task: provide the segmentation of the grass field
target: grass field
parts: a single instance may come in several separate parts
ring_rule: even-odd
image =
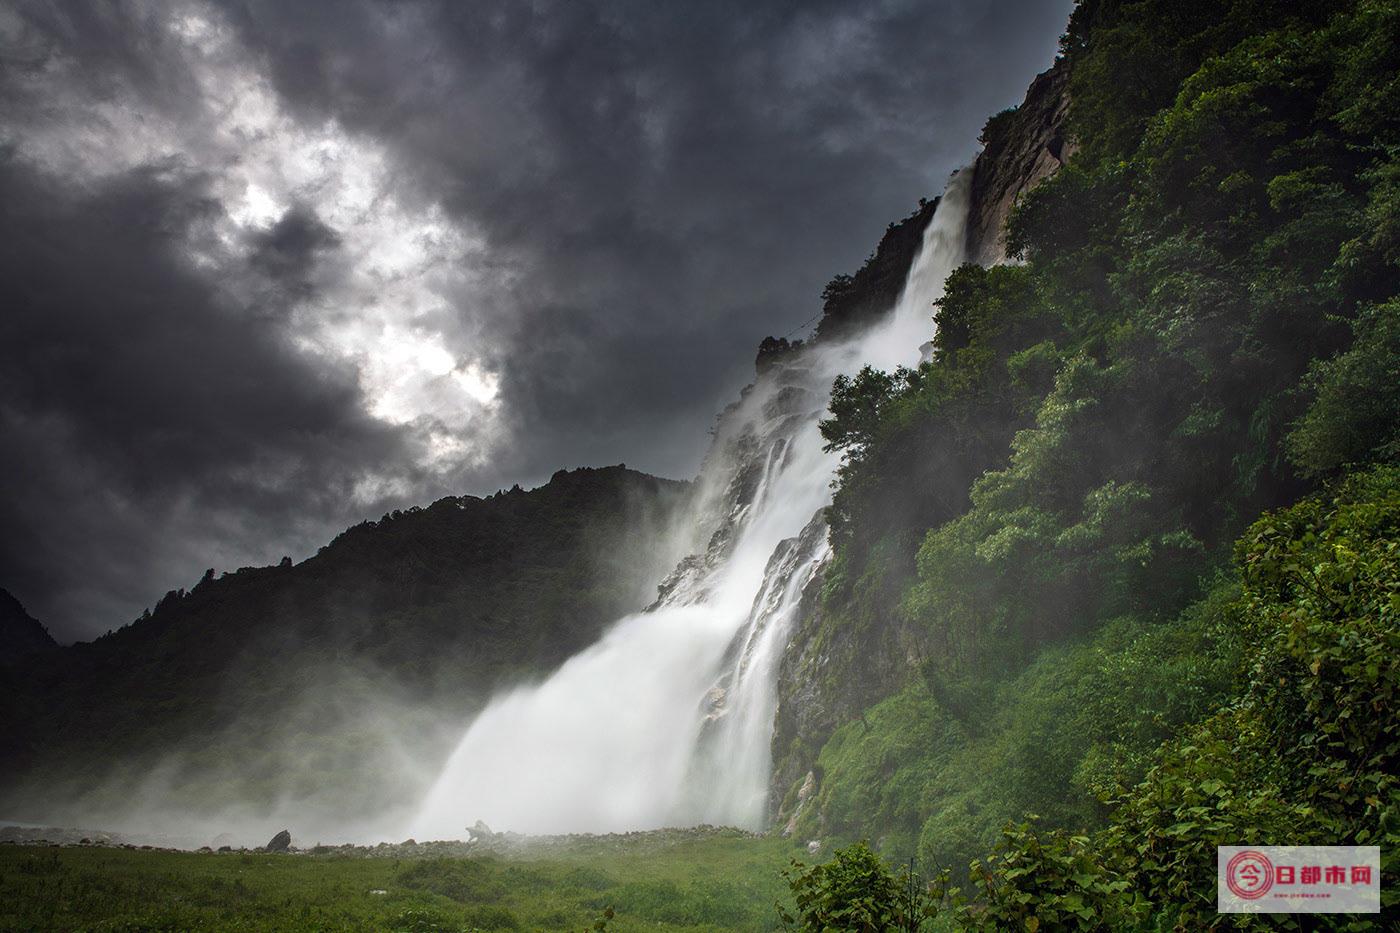
[[[201,930],[280,931],[361,930],[406,931],[587,930],[608,906],[616,912],[608,931],[705,930],[765,930],[777,927],[775,901],[787,893],[780,871],[798,851],[789,840],[718,834],[660,846],[643,841],[633,844],[611,837],[580,841],[540,857],[402,858],[333,852],[324,854],[198,853],[114,848],[0,845],[0,930],[169,931]]]

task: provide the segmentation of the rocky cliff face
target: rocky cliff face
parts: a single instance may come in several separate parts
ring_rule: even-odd
[[[780,663],[777,710],[774,724],[769,805],[774,824],[794,830],[798,813],[815,795],[822,776],[815,762],[822,747],[838,726],[861,717],[863,711],[898,690],[914,674],[921,651],[918,635],[895,619],[830,619],[822,598],[824,577],[819,571],[807,585],[793,632]],[[1007,260],[1005,225],[1019,197],[1064,166],[1075,148],[1066,135],[1068,69],[1062,59],[1032,82],[1023,103],[990,119],[982,136],[984,147],[974,166],[972,202],[968,222],[968,260],[985,266]],[[818,338],[845,331],[891,306],[898,297],[936,202],[923,202],[920,211],[891,227],[865,268],[855,275],[838,277],[828,289],[826,314],[818,328]]]
[[[1068,70],[1065,60],[1061,59],[1051,68],[1037,76],[1029,87],[1025,100],[1019,107],[1000,113],[988,121],[982,137],[984,148],[974,167],[973,199],[968,232],[969,260],[985,266],[1006,260],[1006,224],[1013,208],[1021,195],[1054,173],[1068,161],[1076,146],[1065,134],[1065,122],[1069,101],[1067,92]]]
[[[862,712],[902,686],[906,677],[914,673],[917,653],[909,642],[909,632],[893,620],[876,620],[874,625],[854,624],[846,619],[828,620],[822,597],[824,575],[818,571],[806,587],[794,631],[779,668],[778,700],[772,745],[773,769],[769,787],[769,809],[778,825],[795,823],[796,810],[812,797],[821,776],[814,770],[821,747],[841,724],[860,718]],[[800,788],[810,784],[805,796]]]

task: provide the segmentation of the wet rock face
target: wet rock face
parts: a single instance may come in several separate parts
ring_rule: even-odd
[[[795,626],[779,666],[778,701],[771,749],[773,764],[769,788],[769,811],[774,825],[797,827],[796,819],[820,786],[821,772],[815,769],[818,752],[840,725],[860,718],[866,709],[898,690],[916,673],[917,633],[893,618],[858,626],[845,619],[828,621],[822,599],[825,565],[806,586]],[[807,789],[807,801],[800,795]]]
[[[1066,135],[1065,123],[1069,104],[1068,89],[1068,67],[1063,59],[1032,81],[1023,104],[989,121],[984,141],[984,148],[975,165],[968,233],[969,259],[984,266],[1006,261],[1006,223],[1016,202],[1023,194],[1067,163],[1076,146]]]
[[[790,837],[797,831],[798,819],[810,800],[815,796],[817,789],[817,783],[814,771],[808,771],[804,780],[798,792],[796,804],[788,818],[782,834],[785,837]]]

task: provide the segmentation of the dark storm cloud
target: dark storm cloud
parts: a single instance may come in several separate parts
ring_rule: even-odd
[[[0,461],[0,579],[62,638],[118,625],[171,586],[190,584],[204,568],[304,555],[340,527],[395,504],[542,480],[560,466],[617,462],[679,476],[694,471],[713,414],[747,378],[758,338],[791,330],[814,315],[823,282],[860,264],[885,229],[969,158],[985,116],[1019,100],[1031,75],[1048,66],[1069,2],[785,3],[291,3],[229,0],[217,14],[232,26],[248,64],[266,74],[289,117],[304,128],[334,124],[387,150],[398,201],[417,212],[436,204],[486,243],[486,285],[461,286],[435,320],[445,335],[471,347],[499,377],[502,430],[487,462],[425,469],[411,427],[375,420],[355,373],[296,350],[292,305],[315,298],[345,262],[347,232],[301,201],[241,244],[241,264],[199,262],[190,244],[232,250],[205,229],[229,210],[209,180],[218,151],[111,172],[96,183],[73,184],[61,166],[28,164],[12,154],[1,163],[0,412],[6,434]],[[183,6],[40,3],[0,18],[0,90],[6,145],[85,118],[58,105],[51,81],[100,101],[123,95],[157,118],[189,122],[205,111],[195,61],[168,33]],[[354,492],[367,475],[400,481],[378,497]]]
[[[145,168],[106,180],[94,190],[63,190],[11,158],[0,164],[0,278],[5,284],[5,313],[0,316],[0,415],[6,441],[1,447],[0,564],[11,587],[65,621],[93,614],[105,627],[125,621],[112,613],[113,603],[139,607],[164,588],[187,583],[192,565],[257,544],[261,518],[289,512],[325,522],[349,494],[355,466],[407,459],[400,438],[364,413],[352,375],[312,370],[288,351],[277,334],[227,305],[182,252],[191,229],[220,207],[206,195],[200,176],[175,166]],[[153,564],[174,578],[150,579]]]
[[[492,245],[527,271],[510,306],[494,324],[506,402],[535,427],[515,445],[516,470],[535,476],[578,458],[587,442],[651,469],[680,473],[693,466],[705,421],[742,375],[758,338],[787,331],[811,317],[824,280],[859,264],[888,222],[910,212],[919,196],[937,194],[948,172],[970,156],[984,117],[1020,99],[1030,75],[1048,65],[1068,3],[519,3],[513,2],[340,8],[253,2],[238,5],[236,19],[249,46],[261,51],[282,95],[310,120],[330,116],[394,146],[415,182],[485,230]],[[690,441],[663,436],[679,419]]]

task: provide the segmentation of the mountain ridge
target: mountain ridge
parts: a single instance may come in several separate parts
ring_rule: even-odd
[[[410,755],[430,761],[439,727],[452,730],[496,689],[547,670],[594,641],[616,617],[644,607],[672,554],[685,546],[673,532],[692,484],[656,478],[617,466],[558,472],[543,486],[484,497],[450,497],[350,527],[305,561],[206,575],[193,589],[171,591],[139,619],[92,641],[56,649],[4,669],[0,729],[6,757],[25,766],[11,769],[0,797],[10,814],[35,813],[59,795],[103,814],[119,802],[107,790],[116,774],[132,779],[158,762],[179,774],[186,806],[217,788],[249,801],[282,797],[293,776],[337,758],[336,740],[352,748],[334,767],[346,771],[339,784],[364,784],[354,794],[382,809],[393,788],[377,785],[368,772],[384,764],[382,754],[347,741],[380,706],[403,710],[405,730],[421,729]],[[387,743],[387,723],[362,737],[372,745]]]

